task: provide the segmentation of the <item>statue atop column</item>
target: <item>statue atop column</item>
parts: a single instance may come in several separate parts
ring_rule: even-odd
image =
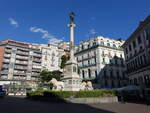
[[[72,13],[69,13],[70,20],[70,24],[73,24],[74,22],[75,13],[74,12],[70,12]]]

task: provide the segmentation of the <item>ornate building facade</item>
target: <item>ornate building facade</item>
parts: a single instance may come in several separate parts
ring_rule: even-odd
[[[42,44],[38,45],[40,46],[42,53],[42,70],[46,69],[47,70],[49,71],[60,70],[61,60],[62,55],[66,54],[65,53],[65,51],[57,46],[56,45],[48,44]]]
[[[150,87],[150,16],[148,16],[144,21],[140,22],[139,26],[137,28],[126,41],[123,46],[125,54],[125,60],[127,68],[127,74],[129,78],[130,84],[135,85],[139,85],[143,87],[147,86]]]
[[[97,88],[115,88],[123,86],[127,84],[127,78],[125,75],[124,54],[123,50],[121,47],[124,42],[123,40],[117,40],[106,38],[101,36],[97,36],[99,37],[92,38],[89,40],[81,42],[80,44],[76,46],[76,51],[75,56],[78,62],[78,63],[80,70],[80,76],[84,79],[96,79],[98,82]]]

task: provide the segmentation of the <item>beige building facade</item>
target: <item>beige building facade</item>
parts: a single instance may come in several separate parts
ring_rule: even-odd
[[[79,44],[76,48],[76,51],[75,56],[78,62],[78,64],[80,68],[80,76],[84,79],[96,79],[98,88],[116,88],[124,86],[127,84],[127,78],[125,75],[124,53],[122,48],[121,47],[124,42],[124,41],[120,39],[118,40],[107,38],[100,36],[92,38],[90,40],[84,41]]]
[[[150,87],[150,16],[148,16],[145,20],[140,22],[139,26],[137,28],[126,41],[123,46],[125,54],[126,63],[127,69],[127,74],[129,78],[130,84],[133,85],[139,85],[143,87]]]

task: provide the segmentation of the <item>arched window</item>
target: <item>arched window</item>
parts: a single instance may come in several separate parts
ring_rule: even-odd
[[[115,44],[112,45],[114,46],[112,47],[117,48]]]
[[[84,45],[82,45],[82,51],[84,49]]]
[[[101,45],[104,45],[104,43],[105,42],[101,41]]]
[[[94,47],[96,45],[96,41],[94,41],[93,44]]]
[[[107,46],[110,47],[110,43],[107,43]]]

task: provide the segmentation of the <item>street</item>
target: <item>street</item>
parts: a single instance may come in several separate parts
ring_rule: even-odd
[[[150,106],[143,104],[135,104],[127,103],[123,104],[119,103],[101,104],[87,104],[89,105],[83,104],[63,103],[56,103],[46,102],[34,101],[27,99],[26,99],[22,97],[7,97],[3,99],[0,98],[0,113],[150,113]]]

